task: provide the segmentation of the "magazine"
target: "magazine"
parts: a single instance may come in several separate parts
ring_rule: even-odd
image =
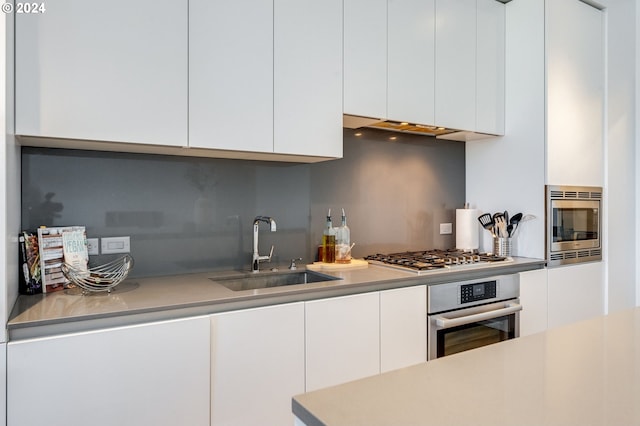
[[[70,252],[72,258],[70,263],[75,262],[81,265],[81,259],[84,255],[85,262],[83,268],[87,268],[86,261],[88,259],[86,237],[86,231],[84,226],[70,226],[66,227],[42,227],[38,229],[38,239],[43,293],[47,293],[62,290],[69,286],[70,282],[64,275],[61,268],[62,264],[65,260],[65,249],[63,235],[68,232],[75,233],[66,240],[71,241],[69,247],[73,247]],[[78,241],[79,232],[82,236],[82,242]]]

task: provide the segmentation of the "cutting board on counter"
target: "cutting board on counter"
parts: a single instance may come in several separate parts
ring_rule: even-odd
[[[315,262],[312,264],[307,264],[306,267],[307,269],[315,271],[337,271],[358,269],[367,268],[368,266],[368,261],[361,259],[352,259],[351,263],[347,264],[331,263]]]

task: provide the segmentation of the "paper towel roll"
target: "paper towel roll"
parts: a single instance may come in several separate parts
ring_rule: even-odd
[[[479,248],[479,225],[478,218],[480,214],[480,211],[475,209],[456,209],[456,248],[459,250],[471,251]]]

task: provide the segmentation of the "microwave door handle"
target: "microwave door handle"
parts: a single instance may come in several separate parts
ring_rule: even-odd
[[[435,322],[438,329],[445,329],[490,319],[511,314],[522,310],[522,305],[518,303],[508,303],[505,308],[504,308],[467,316],[449,319],[439,315],[434,317]]]

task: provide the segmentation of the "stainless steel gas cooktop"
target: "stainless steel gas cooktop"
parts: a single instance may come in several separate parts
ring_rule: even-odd
[[[467,266],[478,266],[489,265],[496,262],[508,262],[513,260],[512,258],[499,256],[489,253],[476,253],[466,252],[454,249],[448,250],[434,250],[414,251],[386,254],[375,254],[364,257],[369,263],[414,272],[421,274],[436,270],[448,268],[455,268]]]

